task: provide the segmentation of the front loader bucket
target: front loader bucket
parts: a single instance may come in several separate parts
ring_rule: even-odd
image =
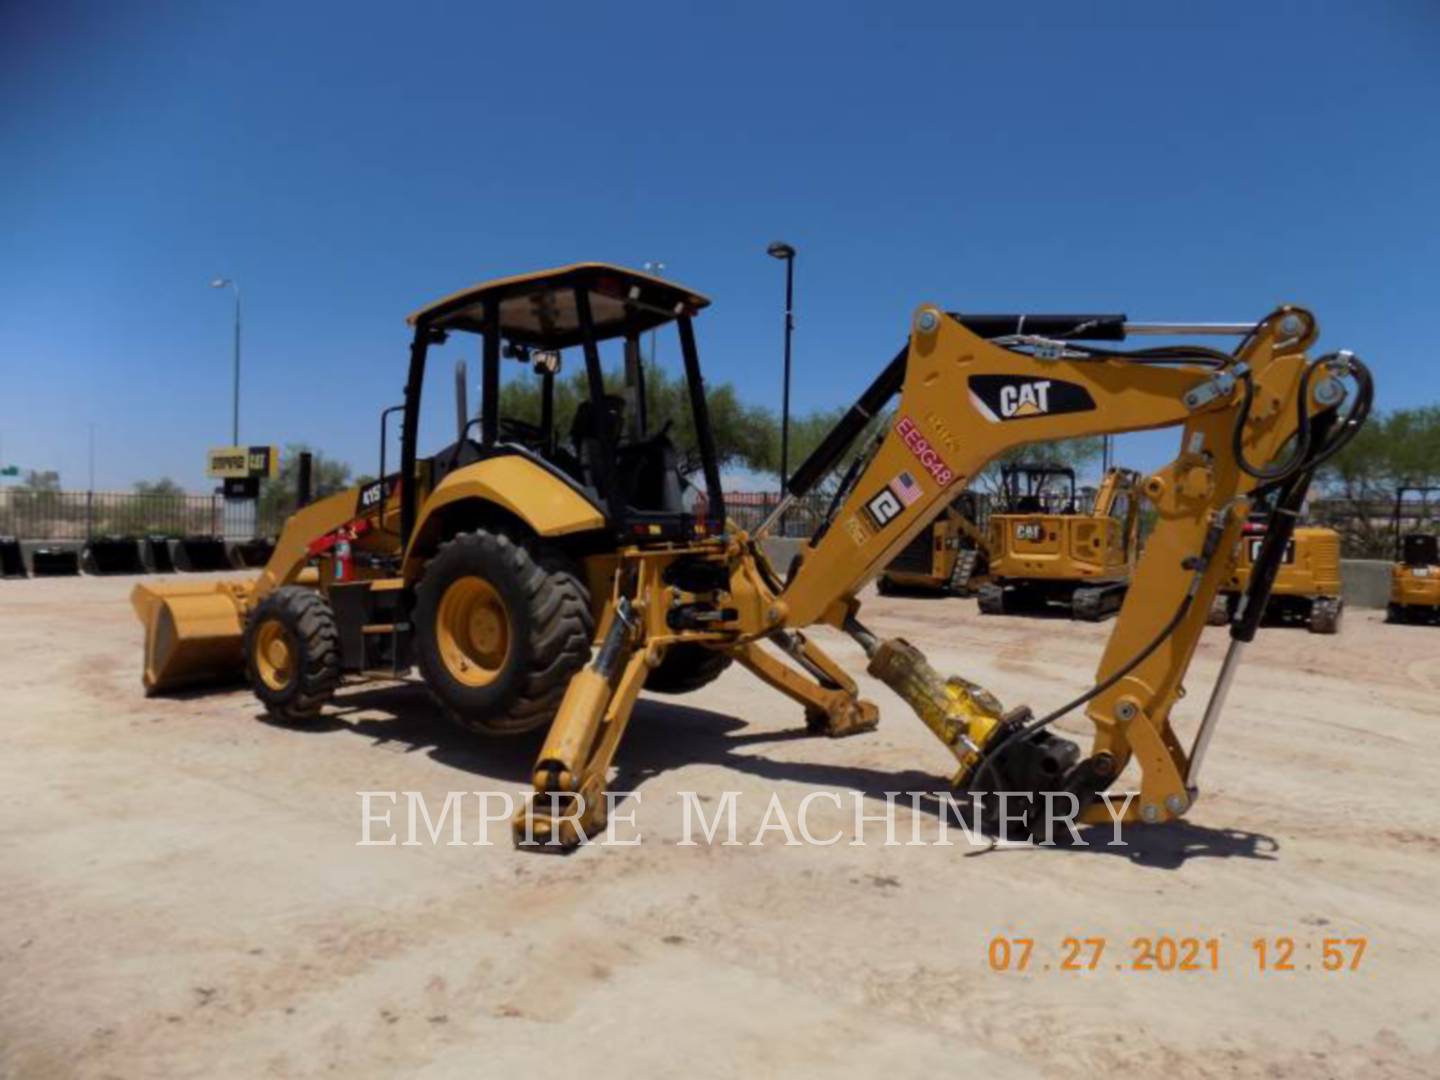
[[[155,694],[202,683],[238,681],[244,675],[243,644],[245,602],[254,585],[245,581],[186,585],[137,585],[130,596],[133,607],[145,627],[145,648],[143,681],[147,694]]]

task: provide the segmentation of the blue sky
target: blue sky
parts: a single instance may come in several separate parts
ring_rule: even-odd
[[[1440,5],[1429,3],[648,4],[78,3],[0,3],[0,457],[23,468],[59,468],[67,488],[85,484],[87,425],[96,425],[99,488],[167,475],[203,491],[203,449],[229,437],[230,297],[206,287],[216,274],[239,280],[246,304],[242,442],[306,441],[373,472],[379,408],[400,398],[408,311],[465,283],[579,259],[667,263],[668,273],[716,300],[698,326],[707,371],[754,401],[779,405],[780,268],[763,250],[776,237],[797,245],[796,408],[846,404],[891,354],[919,301],[972,310],[1117,310],[1139,319],[1248,319],[1290,300],[1317,310],[1327,346],[1355,348],[1374,363],[1383,407],[1437,401],[1437,179],[1440,174]],[[1150,435],[1129,447],[1135,465],[1164,461],[1171,439]],[[431,396],[431,415],[444,420],[450,404]]]

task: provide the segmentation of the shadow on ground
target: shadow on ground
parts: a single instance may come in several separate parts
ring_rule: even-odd
[[[753,752],[753,748],[817,738],[802,727],[780,731],[744,731],[747,725],[736,717],[663,699],[645,698],[638,702],[623,743],[610,790],[627,792],[685,765],[714,765],[773,782],[792,782],[829,790],[855,790],[882,806],[890,795],[903,807],[934,818],[973,813],[967,796],[957,794],[952,804],[935,796],[947,787],[944,778],[922,770],[888,771],[855,765],[779,760]],[[365,688],[341,695],[319,724],[296,730],[308,735],[353,734],[377,743],[402,744],[411,752],[423,752],[440,764],[498,782],[528,785],[545,729],[522,736],[490,737],[465,732],[449,724],[422,685],[407,683]],[[1018,844],[976,849],[973,855],[1009,852],[1049,852],[1117,856],[1146,867],[1175,870],[1193,858],[1275,859],[1280,845],[1270,836],[1238,830],[1213,829],[1184,820],[1160,826],[1126,825],[1122,832],[1123,845],[1112,845],[1114,831],[1110,824],[1080,828],[1082,844],[1039,848]],[[912,804],[909,792],[929,795]]]

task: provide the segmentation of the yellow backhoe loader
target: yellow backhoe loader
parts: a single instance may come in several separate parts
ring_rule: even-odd
[[[1440,623],[1440,535],[1437,531],[1437,505],[1429,500],[1431,495],[1440,494],[1440,486],[1403,486],[1397,489],[1393,517],[1393,528],[1395,539],[1395,562],[1392,568],[1390,596],[1386,620],[1393,623]],[[1418,502],[1406,502],[1409,495],[1418,496]],[[1407,532],[1406,521],[1413,523]]]
[[[955,758],[954,785],[981,801],[993,791],[1071,793],[1085,822],[1110,820],[1097,800],[1134,758],[1140,787],[1121,820],[1159,822],[1182,816],[1198,796],[1198,774],[1244,643],[1254,637],[1256,620],[1237,616],[1221,677],[1187,751],[1169,717],[1225,566],[1256,493],[1276,491],[1273,517],[1250,583],[1250,599],[1261,607],[1313,471],[1346,443],[1366,417],[1374,391],[1366,367],[1348,352],[1308,358],[1318,327],[1307,310],[1285,306],[1252,323],[1212,325],[1136,324],[1121,316],[981,316],[920,305],[904,346],[792,477],[768,525],[826,476],[897,393],[895,417],[846,471],[829,514],[781,579],[750,534],[721,528],[723,505],[692,324],[705,300],[680,286],[611,266],[588,264],[469,288],[416,312],[397,475],[298,512],[258,581],[178,594],[142,588],[135,599],[147,626],[146,683],[156,690],[203,667],[247,664],[256,693],[279,718],[310,719],[344,672],[396,675],[412,661],[449,712],[472,727],[509,732],[554,717],[532,772],[536,796],[515,817],[518,842],[572,846],[606,825],[605,785],[639,692],[665,672],[672,688],[694,685],[731,659],[800,704],[816,733],[846,736],[875,726],[877,710],[804,630],[819,623],[850,635],[868,654],[868,670],[906,700]],[[1089,692],[1036,719],[959,676],[943,678],[903,639],[880,640],[860,622],[859,592],[997,456],[1019,444],[1170,426],[1182,428],[1179,455],[1143,482],[1159,517]],[[606,393],[598,343],[622,338],[629,361],[638,358],[638,335],[669,322],[679,331],[710,517],[697,521],[676,499],[678,474],[666,434],[621,436],[619,409]],[[480,334],[485,362],[479,433],[424,459],[418,452],[420,391],[429,350],[454,333]],[[552,380],[557,351],[579,346],[592,392],[563,451],[550,424],[507,426],[498,413],[501,354],[523,356]],[[1142,333],[1238,334],[1233,353],[1191,345],[1122,351],[1102,344]],[[1089,754],[1047,728],[1082,705],[1096,729]]]
[[[1336,530],[1314,526],[1298,526],[1284,551],[1265,612],[1265,618],[1281,623],[1306,625],[1313,634],[1337,634],[1344,608],[1341,586],[1341,540]],[[1211,625],[1224,625],[1230,622],[1247,590],[1250,573],[1263,546],[1264,522],[1263,518],[1247,525],[1240,543],[1235,550],[1233,572],[1221,588],[1212,606],[1210,621]]]
[[[1138,473],[1116,467],[1107,471],[1087,513],[1078,502],[1073,468],[1035,463],[1018,463],[1002,467],[1001,509],[990,515],[988,538],[990,580],[978,589],[979,611],[985,615],[1042,610],[1054,605],[1067,609],[1076,620],[1096,621],[1119,610],[1138,557],[1139,541]]]
[[[904,592],[947,596],[970,596],[989,578],[989,547],[984,528],[987,515],[983,494],[966,491],[954,500],[938,518],[914,537],[889,565],[877,581],[877,589],[883,596]]]

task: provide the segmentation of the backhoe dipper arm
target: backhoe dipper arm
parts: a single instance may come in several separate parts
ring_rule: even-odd
[[[871,655],[871,671],[904,695],[962,762],[956,782],[982,790],[1018,790],[1017,777],[1035,778],[1033,769],[1015,764],[1028,741],[1032,758],[1046,737],[1033,735],[1069,708],[1034,723],[1024,709],[1003,715],[992,696],[964,680],[940,681],[908,643],[879,642],[858,624],[856,594],[997,455],[1020,444],[1174,426],[1182,427],[1179,456],[1143,482],[1142,489],[1159,514],[1098,670],[1097,688],[1068,707],[1087,704],[1096,730],[1091,756],[1079,764],[1049,755],[1040,768],[1085,802],[1109,785],[1134,755],[1143,771],[1140,797],[1127,813],[1153,822],[1180,815],[1195,798],[1186,756],[1168,722],[1226,564],[1222,556],[1237,540],[1257,486],[1309,478],[1312,467],[1265,471],[1276,457],[1297,461],[1320,450],[1310,418],[1323,412],[1331,419],[1346,390],[1336,375],[1349,373],[1348,360],[1309,362],[1304,351],[1317,335],[1313,315],[1300,308],[1282,307],[1254,326],[1233,357],[1180,346],[1158,360],[1155,350],[1130,354],[1040,345],[1061,355],[1050,360],[992,343],[933,306],[922,306],[914,317],[900,400],[887,431],[830,522],[813,538],[777,600],[776,613],[788,628],[821,622],[850,631]],[[948,736],[931,720],[938,709],[952,720]],[[948,685],[948,701],[936,696],[935,686]],[[1281,449],[1297,435],[1289,458]]]

